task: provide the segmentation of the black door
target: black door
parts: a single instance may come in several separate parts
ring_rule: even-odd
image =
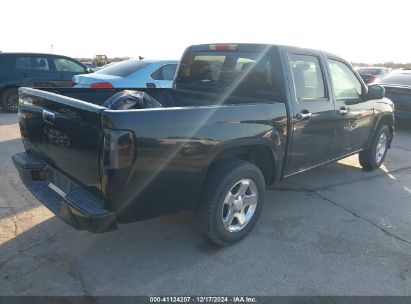
[[[286,175],[307,169],[328,160],[333,138],[335,117],[335,111],[332,99],[330,98],[329,85],[324,76],[324,63],[319,54],[311,53],[304,54],[298,53],[289,53],[290,76],[294,85],[291,87],[292,97],[292,112],[293,128],[290,153],[286,170]]]
[[[68,58],[64,57],[57,56],[53,56],[52,58],[54,66],[55,66],[56,74],[58,81],[58,87],[72,87],[72,77],[75,75],[87,73],[86,68],[81,65],[77,62]]]
[[[335,158],[353,153],[364,147],[364,145],[368,139],[372,128],[374,113],[373,101],[364,99],[365,93],[365,87],[348,64],[338,59],[327,58],[327,61],[330,77],[332,81],[332,88],[336,110],[335,134],[331,152],[331,155]]]

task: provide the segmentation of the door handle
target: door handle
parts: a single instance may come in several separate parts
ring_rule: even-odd
[[[312,117],[312,113],[308,112],[299,112],[301,113],[297,113],[296,116],[297,119],[302,121],[310,119]]]
[[[50,125],[54,125],[55,115],[55,113],[47,110],[43,109],[42,113],[43,119],[44,122],[50,124]]]
[[[338,110],[339,115],[344,116],[348,114],[348,109],[344,108],[342,108]]]

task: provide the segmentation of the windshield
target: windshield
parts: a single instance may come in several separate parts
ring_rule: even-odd
[[[378,82],[382,84],[386,84],[401,85],[411,86],[411,73],[401,74],[397,74],[393,73],[395,74],[389,74],[379,80]]]
[[[280,94],[273,70],[271,61],[268,56],[263,54],[246,52],[231,52],[190,52],[186,54],[182,60],[176,80],[176,88],[199,90],[216,91],[224,93],[259,98],[280,98]]]
[[[136,59],[130,59],[132,60],[128,60],[121,62],[117,63],[101,69],[95,72],[95,73],[99,74],[103,74],[115,76],[124,77],[129,75],[149,64],[149,62],[143,61]]]

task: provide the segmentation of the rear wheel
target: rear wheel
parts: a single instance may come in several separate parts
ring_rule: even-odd
[[[7,88],[1,93],[0,98],[1,103],[5,111],[10,112],[17,112],[18,108],[18,88]]]
[[[238,241],[245,237],[253,228],[261,212],[263,206],[265,193],[265,182],[262,174],[258,167],[251,163],[241,160],[227,160],[215,165],[211,168],[206,181],[205,187],[198,206],[195,211],[195,219],[198,229],[207,236],[215,243],[222,246],[229,245]]]
[[[359,161],[362,167],[366,170],[374,170],[380,167],[384,161],[388,149],[390,137],[390,133],[389,129],[387,125],[381,125],[377,131],[374,137],[373,141],[368,149],[363,151],[359,153]]]

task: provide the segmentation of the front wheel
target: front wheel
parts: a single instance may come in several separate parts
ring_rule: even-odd
[[[359,153],[359,161],[364,170],[374,170],[380,167],[384,161],[388,149],[390,138],[390,133],[389,129],[387,125],[380,126],[375,135],[373,141],[368,149],[363,151]]]
[[[0,101],[5,111],[10,112],[17,112],[18,108],[18,89],[16,88],[8,88],[3,91],[0,95]]]
[[[265,195],[265,182],[262,174],[258,167],[251,163],[241,160],[231,160],[221,161],[210,169],[200,201],[194,213],[197,226],[202,233],[203,233],[215,243],[222,246],[230,245],[244,238],[253,228],[261,212],[264,203]]]

